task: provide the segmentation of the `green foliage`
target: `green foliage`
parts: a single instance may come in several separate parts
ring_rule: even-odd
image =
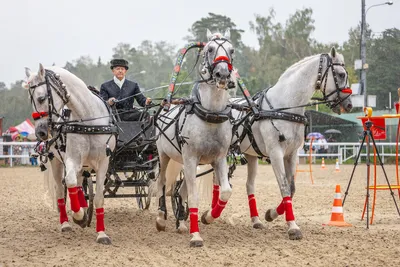
[[[31,117],[32,109],[29,100],[28,91],[22,88],[22,81],[17,81],[16,83],[11,85],[11,90],[4,90],[0,91],[0,116],[4,117],[3,122],[3,131],[6,131],[10,126],[14,126],[20,123],[26,119]]]
[[[359,72],[354,70],[354,60],[360,59],[360,25],[350,28],[348,40],[341,45],[337,43],[321,43],[311,37],[315,29],[312,8],[303,8],[290,15],[285,23],[275,22],[275,9],[270,9],[268,16],[255,15],[254,19],[249,22],[251,31],[257,36],[259,48],[255,49],[246,45],[242,39],[243,30],[237,28],[236,24],[227,16],[211,13],[193,23],[188,30],[187,41],[206,41],[206,28],[211,31],[225,33],[229,28],[232,42],[235,49],[233,64],[240,74],[252,95],[261,90],[275,84],[281,75],[289,66],[305,57],[320,53],[328,53],[333,45],[344,55],[349,76],[349,84],[359,82]],[[380,36],[374,36],[371,30],[367,27],[367,62],[369,66],[367,74],[367,93],[377,95],[377,108],[381,109],[388,105],[389,92],[391,92],[393,99],[397,100],[396,93],[400,83],[400,29],[386,29]],[[169,84],[177,54],[178,48],[173,45],[163,41],[155,42],[144,40],[138,47],[134,47],[127,43],[120,43],[112,49],[113,58],[126,58],[131,64],[126,78],[136,80],[143,90],[154,88]],[[32,111],[28,99],[27,91],[20,88],[21,81],[17,81],[9,91],[4,83],[0,81],[0,116],[5,116],[4,125],[5,129],[20,122],[29,117]],[[101,59],[94,60],[86,55],[66,63],[65,68],[84,80],[86,84],[98,87],[104,82],[113,78],[109,66],[109,62]],[[179,83],[183,81],[190,82],[200,78],[195,74],[197,69],[192,72],[196,57],[194,48],[186,57],[177,81],[177,97],[190,95],[192,85],[185,85],[179,88]],[[165,87],[161,89],[145,92],[146,96],[164,98],[169,90]],[[318,111],[331,112],[325,105],[319,105]]]
[[[202,18],[194,23],[189,30],[191,35],[184,38],[189,41],[201,41],[205,42],[207,40],[206,35],[206,30],[209,29],[212,33],[217,32],[224,34],[227,30],[230,30],[231,41],[233,46],[240,49],[242,45],[241,35],[244,31],[236,28],[236,24],[228,17],[212,13],[208,13],[208,17]]]
[[[381,37],[374,39],[371,43],[367,55],[367,61],[369,64],[369,69],[367,73],[367,93],[373,95],[377,95],[377,108],[382,109],[389,105],[389,92],[391,92],[393,99],[397,99],[397,90],[400,86],[400,29],[388,29],[383,32]]]

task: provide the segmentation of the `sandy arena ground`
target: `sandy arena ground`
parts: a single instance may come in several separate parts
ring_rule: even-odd
[[[341,172],[335,173],[333,165],[329,165],[327,170],[321,170],[319,166],[314,165],[314,185],[310,183],[309,173],[300,173],[297,177],[297,189],[294,201],[294,210],[298,225],[301,227],[304,237],[301,241],[288,241],[284,216],[269,224],[264,230],[251,229],[245,189],[246,166],[237,167],[233,181],[233,195],[221,217],[212,225],[199,225],[204,242],[204,248],[189,248],[190,235],[178,235],[174,230],[175,223],[172,214],[168,218],[167,232],[158,233],[155,227],[156,207],[154,199],[149,211],[138,210],[135,199],[105,199],[105,218],[106,230],[114,243],[109,247],[95,243],[96,233],[93,224],[90,228],[82,229],[73,224],[73,232],[63,233],[59,231],[58,216],[44,196],[44,186],[43,175],[38,168],[0,168],[0,266],[200,266],[368,266],[400,266],[400,220],[393,201],[388,191],[378,191],[374,223],[366,231],[366,222],[360,220],[365,197],[366,169],[365,165],[358,165],[344,208],[345,220],[354,226],[349,228],[323,227],[322,223],[329,222],[336,183],[341,185],[343,196],[354,165],[341,166]],[[262,221],[267,208],[277,205],[280,201],[280,194],[270,165],[263,165],[259,170],[256,194],[260,215]],[[395,172],[393,164],[385,166],[390,180],[395,183]],[[380,170],[377,177],[382,184],[384,177]],[[201,213],[208,208],[203,201],[200,209]],[[396,201],[399,195],[396,190]]]

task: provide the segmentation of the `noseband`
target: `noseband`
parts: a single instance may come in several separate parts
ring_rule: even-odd
[[[332,62],[332,58],[327,54],[321,54],[318,71],[318,77],[316,83],[316,90],[321,90],[321,86],[324,82],[324,86],[322,91],[323,95],[323,99],[312,98],[318,100],[326,101],[327,106],[332,109],[348,98],[352,94],[352,90],[346,87],[347,83],[348,75],[347,71],[345,68],[343,63],[336,63]],[[335,66],[341,66],[345,69],[346,73],[346,81],[344,87],[339,87],[339,85],[334,67]],[[329,72],[331,70],[335,85],[336,90],[326,95],[326,88]],[[322,75],[322,66],[324,57],[327,61],[327,67]],[[329,97],[336,93],[337,95],[336,99],[332,100],[328,100]],[[343,98],[340,97],[340,93],[344,93],[348,95]]]

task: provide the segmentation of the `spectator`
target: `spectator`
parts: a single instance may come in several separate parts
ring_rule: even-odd
[[[317,142],[318,146],[317,144],[318,153],[324,154],[322,153],[327,153],[328,151],[329,146],[325,144],[327,144],[327,142],[325,138],[319,138]]]

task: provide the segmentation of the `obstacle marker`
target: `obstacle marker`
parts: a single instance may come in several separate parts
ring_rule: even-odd
[[[336,159],[335,172],[340,172],[340,168],[338,159]]]
[[[333,205],[332,209],[331,218],[328,224],[322,224],[325,226],[332,226],[345,227],[352,226],[352,225],[345,222],[344,218],[341,195],[340,185],[336,185],[336,189],[335,192]]]
[[[326,169],[324,158],[325,157],[322,158],[321,169]]]

